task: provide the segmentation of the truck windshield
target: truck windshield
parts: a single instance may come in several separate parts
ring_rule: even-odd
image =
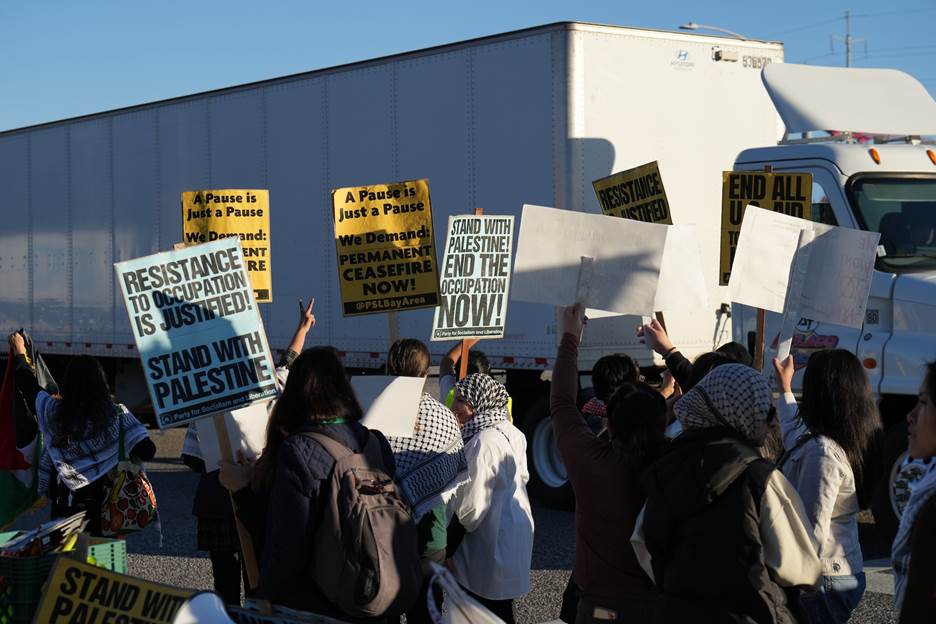
[[[879,232],[883,254],[879,253],[878,261],[881,269],[893,272],[924,270],[936,267],[936,177],[894,175],[886,177],[874,176],[863,176],[855,178],[850,185],[850,196],[859,221],[867,230]]]

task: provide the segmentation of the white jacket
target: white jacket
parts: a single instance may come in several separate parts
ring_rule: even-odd
[[[813,436],[797,447],[798,440],[810,433],[797,414],[797,404],[793,393],[785,393],[779,398],[778,409],[784,446],[789,452],[779,467],[796,489],[802,500],[818,546],[818,555],[822,564],[823,576],[853,575],[863,572],[863,558],[859,541],[857,518],[859,506],[854,475],[844,450],[834,441],[824,436]]]
[[[529,479],[526,461],[526,441],[524,435],[509,422],[504,421],[477,434],[464,446],[471,480],[458,488],[448,507],[457,517],[466,530],[465,538],[452,558],[455,575],[461,585],[473,593],[491,600],[505,600],[523,596],[530,591],[530,570],[533,544],[534,524],[530,505],[525,486]]]

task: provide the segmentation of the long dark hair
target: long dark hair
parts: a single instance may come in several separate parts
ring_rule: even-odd
[[[338,419],[357,422],[362,416],[362,410],[354,394],[345,370],[332,347],[313,347],[305,351],[292,363],[284,390],[273,409],[268,423],[266,445],[256,465],[254,483],[258,489],[269,491],[275,470],[279,448],[286,439],[306,424]]]
[[[648,465],[659,453],[665,444],[666,410],[666,402],[660,394],[647,384],[639,382],[621,384],[610,399],[607,408],[609,430],[613,438],[623,445],[629,457],[641,467]]]
[[[93,356],[79,355],[70,360],[60,387],[62,398],[56,411],[56,421],[52,426],[52,445],[57,448],[63,448],[74,442],[95,437],[111,425],[116,417],[111,392],[101,365]]]
[[[875,434],[881,427],[879,412],[873,399],[870,385],[861,363],[855,355],[842,349],[816,351],[809,358],[803,379],[802,399],[799,406],[799,414],[807,428],[815,435],[822,435],[834,441],[844,450],[858,484],[863,480],[864,456]]]

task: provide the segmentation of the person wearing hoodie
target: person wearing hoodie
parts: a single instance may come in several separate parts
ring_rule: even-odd
[[[782,624],[807,621],[798,600],[798,589],[817,587],[821,574],[817,548],[802,502],[792,485],[758,450],[777,425],[770,389],[763,375],[742,364],[726,364],[715,368],[673,406],[684,431],[643,475],[648,498],[631,539],[639,561],[661,591],[656,610],[657,623],[755,622],[759,624]]]

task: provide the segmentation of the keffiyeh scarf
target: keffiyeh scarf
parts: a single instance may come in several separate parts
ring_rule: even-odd
[[[927,472],[917,481],[911,485],[911,493],[900,519],[899,529],[892,546],[892,559],[895,585],[894,602],[897,613],[901,611],[905,593],[911,557],[911,540],[913,527],[917,516],[922,508],[936,492],[936,458],[931,458],[927,467]]]
[[[428,511],[440,505],[447,503],[459,485],[469,480],[463,443],[456,417],[449,409],[428,394],[424,394],[420,402],[416,429],[412,438],[387,437],[396,462],[396,479],[417,521]]]
[[[481,431],[509,419],[507,407],[509,398],[509,394],[504,386],[488,375],[480,373],[468,375],[456,384],[456,396],[461,396],[471,404],[473,411],[473,418],[461,426],[462,439],[466,442]]]
[[[725,364],[714,369],[674,404],[674,411],[684,430],[714,427],[729,427],[742,434],[749,440],[754,442],[763,435],[766,425],[772,417],[771,391],[766,380],[758,371],[740,364]]]

